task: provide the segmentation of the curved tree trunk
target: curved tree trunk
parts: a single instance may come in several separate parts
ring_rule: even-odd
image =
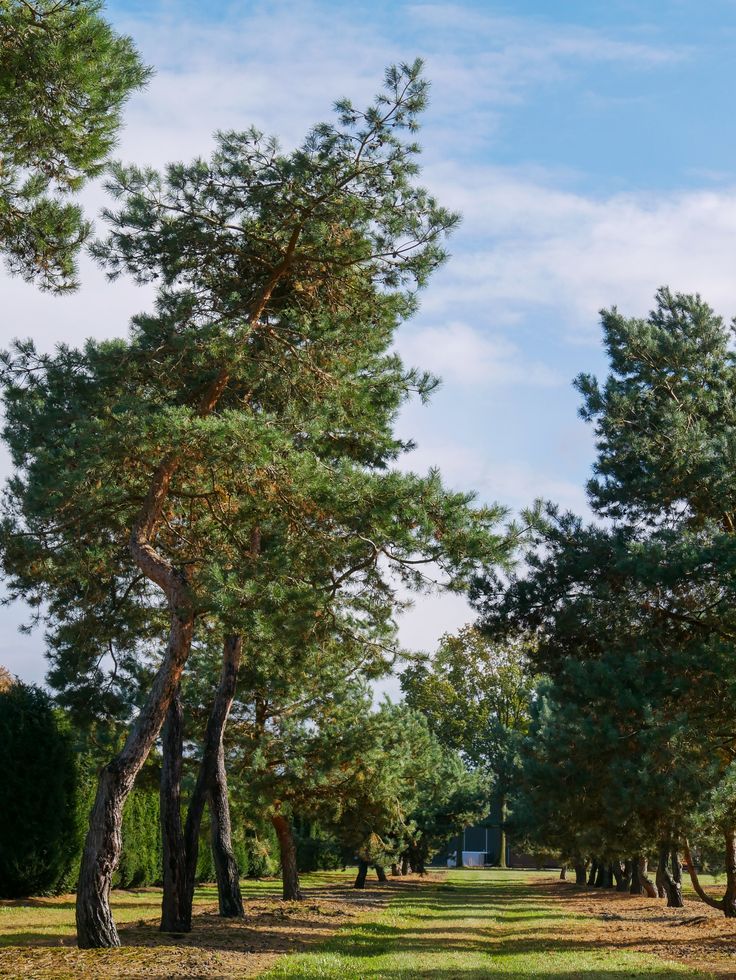
[[[384,867],[379,865],[375,865],[375,869],[379,882],[385,882],[388,880],[385,871]]]
[[[163,856],[163,889],[160,931],[166,932],[183,933],[191,931],[192,902],[187,900],[187,869],[185,840],[181,819],[181,786],[183,763],[183,712],[179,687],[170,702],[162,734],[162,763],[160,787],[160,815]]]
[[[561,880],[566,880],[567,878],[567,871],[568,869],[566,863],[561,866],[559,878]]]
[[[271,820],[277,835],[280,851],[283,891],[283,900],[301,900],[303,896],[300,887],[295,842],[289,821],[281,813],[276,813],[271,816]]]
[[[715,899],[704,891],[700,882],[689,846],[689,842],[686,838],[683,842],[683,849],[687,864],[689,874],[693,888],[696,893],[703,902],[711,907],[724,911],[724,914],[729,917],[723,905],[723,900]]]
[[[358,871],[354,885],[354,888],[359,889],[364,889],[368,870],[369,867],[368,862],[361,859],[359,860]]]
[[[639,878],[644,894],[651,898],[658,898],[657,889],[648,876],[648,861],[646,857],[639,857],[639,866],[638,870]]]
[[[594,886],[598,888],[603,888],[608,887],[607,882],[608,878],[607,873],[607,865],[602,861],[598,863],[597,868]]]
[[[187,898],[190,917],[192,908],[199,848],[199,834],[205,803],[209,804],[213,853],[218,887],[219,912],[221,916],[238,917],[244,914],[239,882],[239,872],[232,848],[231,827],[223,741],[226,724],[235,694],[242,651],[242,636],[232,634],[224,637],[222,666],[217,689],[205,730],[202,755],[197,780],[189,802],[185,830],[185,846],[187,874]]]
[[[668,866],[668,860],[672,852],[668,843],[663,843],[660,848],[657,876],[667,900],[667,907],[679,908],[684,906],[682,894],[681,883],[670,872]],[[676,850],[674,853],[676,858]]]
[[[109,902],[112,877],[119,861],[122,846],[121,833],[123,806],[138,773],[146,760],[163,724],[170,701],[176,689],[190,649],[193,629],[193,616],[174,614],[172,618],[167,652],[157,673],[147,700],[140,712],[121,751],[101,772],[83,852],[76,898],[76,921],[79,948],[115,947],[120,945]]]

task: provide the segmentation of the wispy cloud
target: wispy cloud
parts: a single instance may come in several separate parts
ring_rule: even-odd
[[[447,166],[431,170],[431,186],[443,199],[466,215],[455,245],[456,256],[426,300],[425,315],[437,319],[449,313],[473,320],[472,311],[483,310],[486,322],[501,323],[535,309],[553,311],[571,335],[598,337],[598,310],[615,304],[633,314],[648,311],[656,288],[665,283],[681,291],[698,292],[727,316],[736,313],[733,285],[736,262],[736,186],[665,193],[647,192],[593,196],[561,188],[554,178],[526,177],[498,167],[463,167]]]
[[[506,338],[487,334],[481,329],[462,322],[450,322],[440,326],[429,326],[415,330],[405,329],[399,336],[397,346],[405,361],[411,365],[417,365],[438,375],[446,382],[468,385],[498,386],[507,384],[541,386],[554,386],[563,382],[559,375],[545,364],[527,360],[516,345]]]

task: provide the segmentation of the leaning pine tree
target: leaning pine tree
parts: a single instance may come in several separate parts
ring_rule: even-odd
[[[16,592],[47,603],[62,632],[70,630],[67,607],[94,633],[96,604],[106,612],[101,627],[110,643],[123,630],[128,650],[136,646],[135,622],[149,639],[168,620],[165,648],[123,749],[102,771],[82,863],[77,899],[78,938],[81,946],[112,946],[119,942],[109,905],[110,882],[119,857],[122,806],[175,698],[197,622],[217,621],[225,636],[244,634],[243,611],[257,607],[271,540],[305,535],[314,563],[324,548],[332,595],[354,574],[393,561],[408,582],[421,582],[414,554],[452,565],[455,581],[465,580],[477,561],[500,553],[491,531],[499,512],[469,509],[467,496],[445,493],[435,473],[422,478],[381,471],[404,447],[390,434],[394,413],[411,390],[428,391],[432,381],[405,370],[389,351],[396,325],[414,309],[414,290],[445,257],[439,242],[457,220],[413,184],[415,144],[404,142],[425,102],[426,86],[419,63],[388,71],[386,92],[364,113],[340,102],[337,124],[316,127],[299,150],[286,156],[258,133],[223,134],[213,160],[169,167],[166,176],[118,167],[112,188],[122,205],[98,253],[114,274],[124,271],[163,282],[155,315],[137,317],[131,343],[88,344],[83,353],[62,349],[55,358],[41,357],[26,343],[5,357],[6,436],[16,464],[3,531],[3,562]],[[297,600],[316,613],[325,600],[306,571],[296,586]],[[271,598],[282,603],[290,596],[278,574],[277,546]],[[375,537],[361,533],[366,513],[371,515]],[[100,666],[88,657],[82,667],[93,677]],[[391,595],[379,576],[374,589]]]

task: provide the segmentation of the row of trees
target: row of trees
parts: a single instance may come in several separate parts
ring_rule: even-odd
[[[386,863],[422,871],[427,855],[461,824],[474,819],[487,807],[487,782],[467,772],[457,755],[443,749],[419,715],[388,704],[373,712],[365,695],[355,690],[341,698],[325,695],[333,710],[317,712],[300,708],[302,721],[264,729],[257,752],[239,727],[232,726],[230,768],[235,777],[225,818],[232,817],[232,851],[241,876],[262,876],[282,867],[284,899],[300,899],[299,871],[338,867],[358,857],[363,861],[358,883],[364,884],[368,862],[373,862],[383,878]],[[10,898],[70,890],[75,884],[88,812],[94,798],[96,762],[103,754],[104,731],[73,728],[68,713],[55,706],[47,693],[8,678],[0,694],[0,729],[5,780],[1,798],[0,896]],[[125,804],[121,833],[124,848],[112,883],[121,888],[162,883],[163,863],[159,792],[161,759],[157,752],[150,760]],[[193,881],[213,881],[217,876],[219,834],[199,836]],[[241,914],[238,882],[220,895],[234,897],[238,907],[223,909],[223,915]],[[191,795],[196,769],[190,765],[183,781],[186,795]]]
[[[684,852],[694,888],[705,902],[736,916],[736,813],[733,712],[736,678],[734,605],[736,401],[736,365],[732,345],[733,333],[702,299],[661,290],[647,319],[627,319],[615,309],[603,313],[604,340],[611,370],[604,384],[584,375],[575,382],[583,398],[582,415],[595,426],[597,456],[588,496],[599,521],[590,525],[549,505],[535,521],[523,573],[503,582],[496,574],[480,579],[474,588],[486,635],[498,640],[524,632],[531,642],[531,661],[543,679],[531,703],[532,721],[517,777],[513,821],[517,831],[538,847],[562,854],[585,882],[585,861],[593,861],[589,881],[667,895],[669,905],[681,905],[681,856]],[[696,868],[706,863],[726,871],[723,895],[716,897],[702,889]],[[647,861],[656,863],[656,883],[647,877]]]
[[[474,506],[471,495],[449,492],[435,470],[424,476],[397,471],[395,459],[412,447],[392,432],[398,410],[410,396],[429,397],[437,379],[402,364],[391,347],[396,328],[416,310],[416,293],[445,258],[443,241],[458,221],[418,185],[414,134],[428,94],[420,61],[388,69],[383,90],[366,110],[338,101],[335,121],[317,125],[291,153],[257,131],[219,133],[212,157],[171,165],[162,173],[118,164],[108,167],[106,231],[91,249],[110,274],[157,284],[155,308],[135,318],[128,338],[42,352],[30,341],[17,342],[2,357],[0,371],[5,407],[4,435],[15,470],[5,489],[0,555],[10,595],[29,601],[46,627],[50,684],[76,724],[103,735],[111,756],[101,769],[77,883],[77,932],[84,948],[119,944],[108,896],[121,855],[124,806],[151,753],[159,750],[163,875],[162,929],[189,930],[203,813],[208,810],[222,915],[243,913],[233,848],[230,797],[237,797],[272,825],[280,843],[285,897],[299,897],[293,820],[313,819],[333,828],[368,868],[405,855],[419,869],[433,844],[484,808],[488,787],[409,709],[372,709],[368,683],[388,672],[399,655],[395,622],[405,594],[438,587],[464,589],[481,568],[505,558],[510,540],[497,529],[502,510]],[[2,105],[13,115],[12,151],[3,144],[2,244],[13,268],[53,289],[72,287],[74,254],[89,231],[78,208],[62,196],[96,173],[110,150],[124,98],[148,76],[131,45],[101,20],[97,2],[8,2],[3,6]],[[67,60],[64,47],[77,31],[90,40]]]

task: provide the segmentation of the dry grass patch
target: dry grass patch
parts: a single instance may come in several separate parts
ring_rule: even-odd
[[[78,950],[74,935],[74,896],[0,903],[0,977],[33,980],[137,980],[141,978],[228,978],[253,975],[270,967],[281,954],[305,951],[322,942],[344,924],[381,908],[396,886],[390,882],[361,893],[351,888],[352,877],[326,874],[308,877],[304,901],[285,903],[278,899],[279,882],[246,883],[245,919],[228,921],[217,916],[216,897],[212,888],[198,889],[193,930],[190,934],[163,934],[158,931],[159,889],[114,893],[113,902],[123,948],[113,950]]]

